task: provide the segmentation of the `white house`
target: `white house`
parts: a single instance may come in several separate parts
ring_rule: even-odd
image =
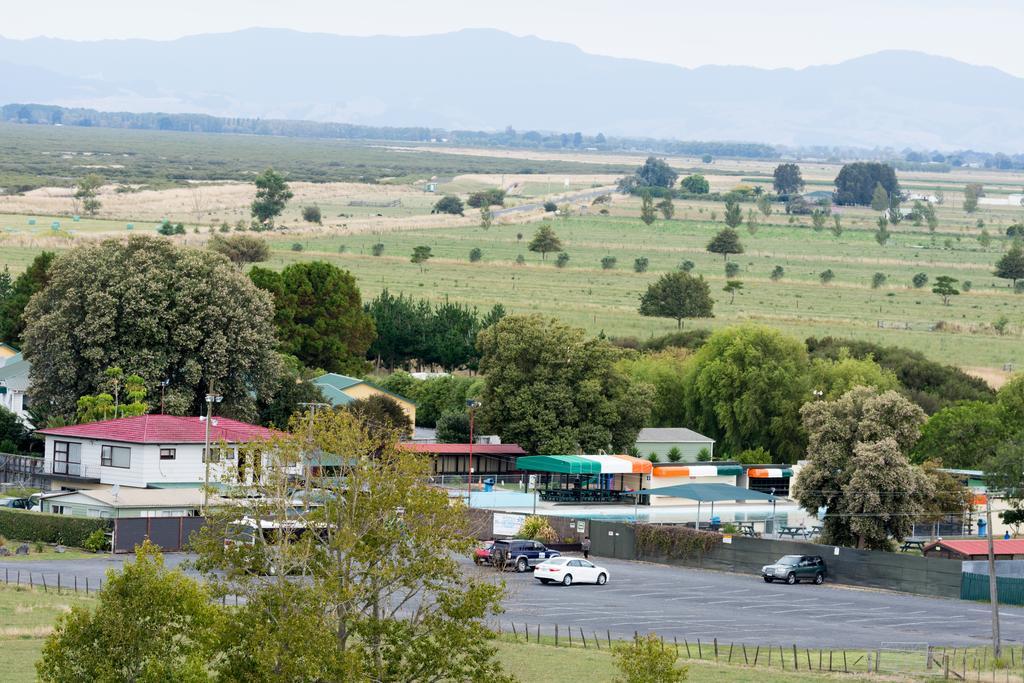
[[[204,495],[201,488],[171,489],[146,489],[125,487],[115,491],[109,487],[100,489],[85,489],[73,491],[57,491],[44,494],[41,501],[42,512],[75,516],[114,518],[137,517],[176,517],[199,516],[204,503]],[[212,506],[223,505],[225,500],[215,495],[210,497],[205,502]]]
[[[205,419],[193,416],[145,415],[40,430],[36,432],[45,436],[44,468],[53,490],[97,489],[116,484],[123,487],[150,488],[194,488],[202,485],[205,477],[204,449],[206,426]],[[211,455],[210,482],[221,482],[228,478],[240,481],[251,481],[255,468],[239,453],[238,444],[270,439],[277,434],[273,430],[230,419],[214,417],[209,433]]]
[[[0,356],[0,406],[17,415],[23,423],[28,424],[28,406],[26,394],[29,386],[29,371],[32,364],[24,360],[21,353]]]

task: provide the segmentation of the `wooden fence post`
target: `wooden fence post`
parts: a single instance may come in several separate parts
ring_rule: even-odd
[[[559,626],[556,622],[555,627],[555,646],[558,647],[559,643]]]
[[[794,671],[798,671],[798,659],[797,648],[795,644],[795,642],[792,647],[793,654],[794,658]]]

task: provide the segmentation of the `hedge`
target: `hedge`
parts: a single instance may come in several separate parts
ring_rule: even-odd
[[[4,508],[0,508],[0,535],[12,540],[51,543],[82,548],[86,538],[97,529],[108,530],[111,521],[100,518],[86,518]]]

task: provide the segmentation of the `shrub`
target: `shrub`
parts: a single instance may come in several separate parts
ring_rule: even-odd
[[[646,257],[637,257],[634,262],[634,271],[638,273],[646,272],[649,266],[649,259]]]
[[[301,213],[303,220],[311,223],[322,224],[322,215],[320,207],[315,205],[303,207]]]
[[[655,452],[653,451],[648,454],[647,458],[650,462],[655,463],[659,462],[659,455]]]
[[[701,555],[711,550],[720,539],[720,535],[716,533],[696,530],[682,525],[635,524],[635,540],[637,552],[643,557],[655,557],[671,559],[685,559]]]
[[[616,257],[608,255],[601,258],[601,268],[607,270],[614,269],[616,265],[617,261]]]
[[[690,273],[695,267],[695,263],[690,260],[682,260],[679,265],[678,268],[680,271]]]
[[[823,284],[827,284],[835,279],[835,273],[831,269],[827,269],[819,274],[819,279]]]
[[[562,252],[558,254],[555,264],[557,268],[561,268],[565,267],[568,263],[570,259],[569,254]]]
[[[700,449],[699,453],[697,458],[699,462],[706,462],[711,461],[712,457],[711,451],[706,447]]]
[[[682,458],[682,454],[679,448],[674,446],[667,452],[667,457],[670,462],[679,462]]]
[[[922,272],[919,272],[912,277],[912,283],[915,288],[922,288],[927,284],[928,280],[928,275]]]
[[[965,280],[962,284],[962,291],[967,292],[971,291],[972,287],[972,282],[969,280]]]
[[[557,534],[551,526],[546,518],[538,515],[532,515],[525,519],[519,534],[521,538],[540,541],[546,543],[552,543],[557,542],[558,538]]]
[[[776,265],[772,271],[770,277],[773,281],[777,281],[783,278],[785,273],[784,268],[780,265]]]
[[[303,250],[303,246],[300,242],[296,242],[291,245],[291,250],[295,252],[299,252]]]
[[[45,548],[44,542],[38,540],[33,542],[33,549],[37,554],[43,552]]]
[[[525,258],[523,254],[518,254],[514,262],[518,265],[524,265],[525,263]]]
[[[76,547],[83,547],[86,540],[93,531],[100,529],[105,531],[110,525],[106,519],[72,517],[47,513],[0,508],[0,534],[8,538],[29,541],[58,544]]]
[[[101,552],[109,549],[108,538],[104,529],[95,529],[83,542],[82,547],[87,550],[93,552]]]
[[[385,245],[382,243],[377,243],[371,246],[371,252],[373,256],[380,256],[384,253]]]
[[[479,262],[482,258],[482,251],[479,247],[475,247],[469,251],[469,260],[474,263]]]
[[[558,207],[556,203],[552,201],[545,201],[543,205],[544,211],[549,213],[557,211]]]
[[[453,195],[446,195],[437,201],[432,209],[432,213],[440,213],[456,215],[464,215],[464,205],[461,199]]]
[[[739,264],[734,262],[727,262],[725,265],[725,272],[726,276],[730,278],[734,277],[739,274],[740,268]]]
[[[884,285],[887,281],[887,277],[884,273],[876,272],[872,277],[871,287],[876,289]]]
[[[642,636],[636,634],[631,644],[618,643],[613,648],[613,657],[621,676],[618,680],[624,683],[678,683],[687,679],[688,671],[686,667],[677,666],[676,662],[678,657],[675,646],[667,648],[656,634],[649,633]]]

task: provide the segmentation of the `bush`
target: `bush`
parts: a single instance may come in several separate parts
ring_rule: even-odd
[[[780,265],[776,265],[772,271],[770,277],[773,281],[777,281],[783,278],[785,273],[784,268]]]
[[[377,243],[371,246],[371,252],[373,256],[380,256],[384,253],[385,245],[382,243]]]
[[[701,531],[680,525],[635,524],[635,542],[637,552],[643,557],[651,557],[671,559],[685,559],[701,555],[711,550],[720,539],[720,535],[712,532]]]
[[[607,270],[614,269],[616,265],[617,261],[616,257],[608,255],[601,258],[601,265],[602,269]]]
[[[928,281],[928,277],[926,273],[920,272],[913,276],[912,283],[915,288],[921,288],[925,286]]]
[[[29,511],[0,508],[0,534],[7,538],[24,541],[50,543],[83,548],[88,536],[98,529],[105,531],[109,528],[109,521],[101,518],[83,518]]]
[[[659,351],[669,348],[683,348],[695,350],[703,346],[712,333],[708,329],[695,329],[694,330],[682,331],[670,333],[644,341],[641,348],[646,351]]]
[[[731,278],[736,276],[739,274],[740,268],[739,264],[734,262],[727,262],[725,265],[725,273],[727,277]]]
[[[649,266],[649,259],[646,257],[640,257],[635,259],[634,264],[634,271],[638,273],[646,272]]]
[[[319,206],[314,205],[312,206],[306,206],[302,208],[301,214],[304,221],[318,224],[322,224],[322,214]]]
[[[488,207],[492,205],[504,206],[506,192],[498,188],[492,188],[486,190],[475,192],[469,195],[466,204],[473,208],[479,208]]]
[[[688,671],[686,667],[677,666],[677,651],[675,647],[667,647],[655,633],[649,633],[642,636],[636,635],[630,644],[618,643],[613,648],[613,657],[621,676],[618,680],[624,683],[678,683],[688,679]]]
[[[464,206],[462,200],[456,196],[452,195],[446,195],[437,201],[432,209],[432,213],[440,213],[456,215],[463,215],[464,211]]]
[[[519,538],[534,540],[546,543],[552,543],[557,542],[558,538],[557,533],[550,525],[546,518],[538,515],[532,515],[525,519],[519,534]]]
[[[682,458],[682,454],[680,450],[677,446],[673,446],[667,453],[667,457],[670,462],[679,462]]]
[[[692,271],[695,267],[695,263],[690,260],[684,260],[679,263],[678,270],[688,273]]]
[[[482,258],[483,251],[479,247],[475,247],[469,251],[469,260],[474,263],[479,262]]]
[[[544,211],[549,213],[557,211],[558,207],[556,203],[552,201],[546,201],[543,205]]]
[[[296,242],[291,245],[291,250],[295,252],[298,252],[303,251],[303,246],[300,242]]]
[[[565,267],[568,263],[570,259],[569,254],[562,252],[558,254],[555,264],[557,268],[561,268]]]
[[[87,537],[83,543],[83,548],[89,551],[98,553],[109,549],[109,545],[107,535],[105,529],[96,529]]]

